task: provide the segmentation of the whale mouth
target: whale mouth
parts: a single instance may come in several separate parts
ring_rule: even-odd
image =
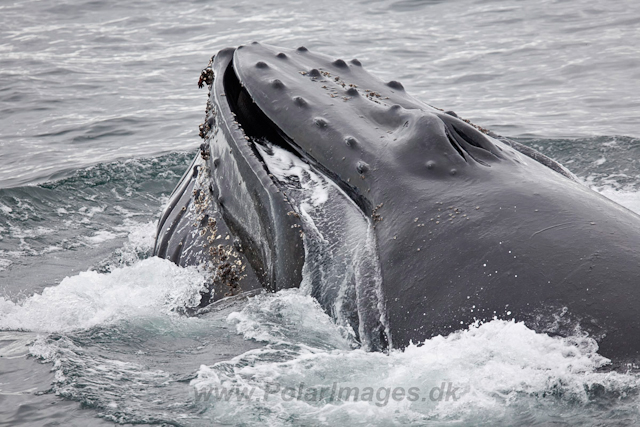
[[[272,143],[291,151],[293,143],[277,126],[274,122],[269,119],[255,103],[248,91],[240,82],[233,65],[233,61],[231,61],[225,73],[223,82],[226,98],[231,111],[235,118],[235,120],[242,129],[247,137],[254,141],[263,139],[267,139]]]
[[[267,141],[272,145],[279,147],[291,153],[299,158],[304,162],[312,165],[326,177],[335,183],[360,209],[366,216],[370,216],[373,210],[370,202],[352,185],[324,166],[290,137],[258,107],[245,85],[241,83],[234,66],[234,60],[231,60],[224,74],[223,83],[227,102],[236,122],[243,130],[255,155],[260,160],[267,171],[269,171],[260,153],[254,144],[259,144],[263,141]],[[269,150],[268,143],[265,149]]]
[[[381,274],[375,237],[370,219],[371,209],[365,199],[358,194],[356,189],[324,167],[305,151],[260,109],[238,77],[232,60],[224,71],[223,84],[226,101],[237,125],[244,131],[246,141],[237,141],[249,146],[273,182],[287,197],[295,213],[301,220],[305,253],[302,288],[306,289],[335,320],[347,336],[351,335],[367,350],[386,351],[392,344],[381,295]]]

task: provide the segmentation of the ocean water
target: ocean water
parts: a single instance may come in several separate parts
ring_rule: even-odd
[[[588,186],[640,214],[640,3],[629,0],[520,1],[510,0],[255,1],[177,2],[79,0],[0,2],[0,426],[151,424],[185,426],[238,425],[427,425],[432,426],[503,425],[640,425],[640,375],[606,370],[607,362],[589,337],[554,338],[531,331],[515,319],[498,319],[387,354],[367,352],[302,289],[227,301],[195,317],[183,314],[197,304],[204,279],[200,272],[151,257],[156,221],[165,202],[199,146],[198,127],[204,116],[207,91],[196,88],[200,71],[220,48],[258,41],[289,47],[300,46],[345,59],[357,57],[368,70],[382,78],[399,80],[417,98],[533,147],[564,164]]]

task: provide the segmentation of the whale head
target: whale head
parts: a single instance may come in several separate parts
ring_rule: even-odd
[[[242,242],[249,261],[265,287],[274,290],[299,285],[312,276],[318,280],[315,295],[330,313],[334,309],[321,298],[350,295],[358,308],[350,325],[369,338],[370,348],[400,347],[496,317],[521,320],[536,330],[547,331],[556,312],[568,312],[571,320],[553,333],[569,333],[577,324],[600,340],[602,353],[634,358],[640,354],[640,343],[629,342],[629,331],[640,331],[640,318],[634,314],[640,297],[636,279],[640,276],[640,220],[638,216],[583,186],[562,166],[538,152],[411,97],[399,81],[384,82],[368,73],[357,59],[341,60],[301,48],[289,49],[256,43],[220,51],[214,58],[204,133],[210,152],[212,190],[223,219]],[[369,264],[354,269],[357,282],[352,293],[336,290],[341,277],[310,244],[313,239],[326,241],[326,248],[346,247],[349,240],[367,240]],[[328,196],[340,200],[312,218],[300,203],[303,175],[337,188]],[[282,179],[271,157],[276,150],[298,172],[293,184]],[[310,236],[309,219],[319,226],[319,236]],[[331,232],[343,236],[339,244],[331,244]],[[363,219],[364,229],[352,214],[356,211]],[[331,263],[345,254],[336,251]],[[361,231],[351,234],[349,224]]]

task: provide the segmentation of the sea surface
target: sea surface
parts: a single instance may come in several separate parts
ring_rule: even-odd
[[[640,424],[640,375],[609,371],[590,337],[553,338],[528,329],[516,319],[499,319],[387,354],[366,352],[303,291],[293,290],[230,301],[196,317],[183,314],[197,304],[204,279],[200,273],[151,256],[157,222],[164,203],[197,150],[207,93],[196,86],[200,71],[220,48],[258,41],[294,48],[303,45],[311,50],[346,59],[358,58],[370,72],[384,79],[399,80],[415,97],[535,148],[564,164],[586,185],[640,214],[640,2],[633,0],[377,0],[361,1],[189,0],[178,2],[141,0],[0,0],[0,426],[151,424],[181,426],[241,425],[252,426],[362,425],[491,426],[548,425],[626,426]],[[370,399],[339,399],[339,390],[357,387],[361,398],[371,389]]]

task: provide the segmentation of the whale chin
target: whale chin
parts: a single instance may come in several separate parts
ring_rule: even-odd
[[[567,336],[579,330],[598,340],[601,354],[618,362],[637,361],[640,355],[640,316],[640,217],[580,184],[564,167],[538,152],[411,97],[399,81],[384,82],[367,73],[359,60],[336,59],[301,48],[289,49],[254,43],[219,51],[202,74],[200,84],[210,87],[205,120],[200,129],[204,144],[172,196],[159,222],[155,254],[183,266],[196,265],[210,276],[210,292],[203,296],[202,305],[238,294],[298,287],[311,294],[344,330],[369,350],[399,348],[495,318],[517,319],[536,331]]]

